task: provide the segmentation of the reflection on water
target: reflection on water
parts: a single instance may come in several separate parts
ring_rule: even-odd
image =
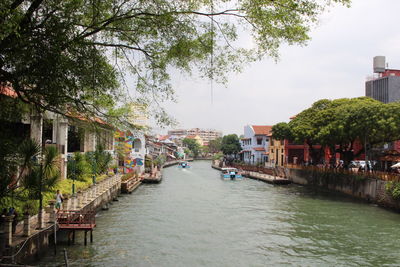
[[[100,212],[97,218],[97,227],[94,233],[94,243],[83,247],[83,237],[78,235],[76,245],[67,247],[70,266],[277,266],[400,266],[399,215],[340,195],[314,192],[307,188],[294,185],[286,186],[275,186],[261,182],[247,179],[240,181],[224,181],[219,178],[219,172],[210,168],[210,162],[201,161],[192,163],[192,169],[180,169],[173,167],[165,169],[163,183],[156,185],[142,185],[131,195],[124,195],[119,198],[119,202],[114,202],[109,211]],[[63,263],[61,252],[55,257],[49,253],[38,265],[42,266],[56,266]]]

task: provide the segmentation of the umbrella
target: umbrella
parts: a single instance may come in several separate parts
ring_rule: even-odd
[[[400,162],[398,163],[397,163],[391,166],[391,168],[400,168]]]

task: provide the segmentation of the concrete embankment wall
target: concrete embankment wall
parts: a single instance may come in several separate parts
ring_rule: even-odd
[[[377,204],[380,206],[400,211],[400,202],[392,198],[392,197],[386,190],[387,181],[376,179],[364,178],[366,179],[357,179],[348,175],[337,173],[324,173],[321,171],[316,171],[300,169],[292,169],[288,168],[287,173],[288,179],[297,184],[318,187],[339,192]]]

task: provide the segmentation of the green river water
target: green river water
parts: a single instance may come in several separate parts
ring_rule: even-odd
[[[305,187],[295,185],[283,186],[276,186],[249,179],[241,181],[224,181],[219,178],[219,172],[211,168],[209,161],[192,162],[192,169],[179,169],[175,166],[164,169],[164,178],[162,184],[142,185],[132,195],[123,195],[106,211],[100,212],[96,219],[97,227],[94,232],[94,243],[84,247],[82,235],[77,235],[75,246],[58,245],[58,256],[53,256],[50,249],[47,256],[35,264],[42,266],[61,266],[63,262],[62,248],[67,247],[70,266],[400,266],[400,215],[341,195],[323,192],[317,192]]]

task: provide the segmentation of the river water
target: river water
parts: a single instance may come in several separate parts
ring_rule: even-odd
[[[133,194],[120,196],[119,202],[114,202],[109,210],[100,212],[96,220],[97,226],[94,232],[94,243],[84,247],[82,235],[78,235],[74,246],[59,245],[57,257],[50,253],[37,264],[41,266],[60,266],[63,262],[62,248],[67,247],[70,266],[400,266],[400,215],[341,195],[323,192],[316,192],[308,188],[294,185],[284,186],[276,186],[249,179],[241,181],[224,181],[219,178],[219,172],[211,169],[209,161],[192,162],[192,169],[179,169],[175,166],[164,169],[164,181],[160,184],[140,186]]]

